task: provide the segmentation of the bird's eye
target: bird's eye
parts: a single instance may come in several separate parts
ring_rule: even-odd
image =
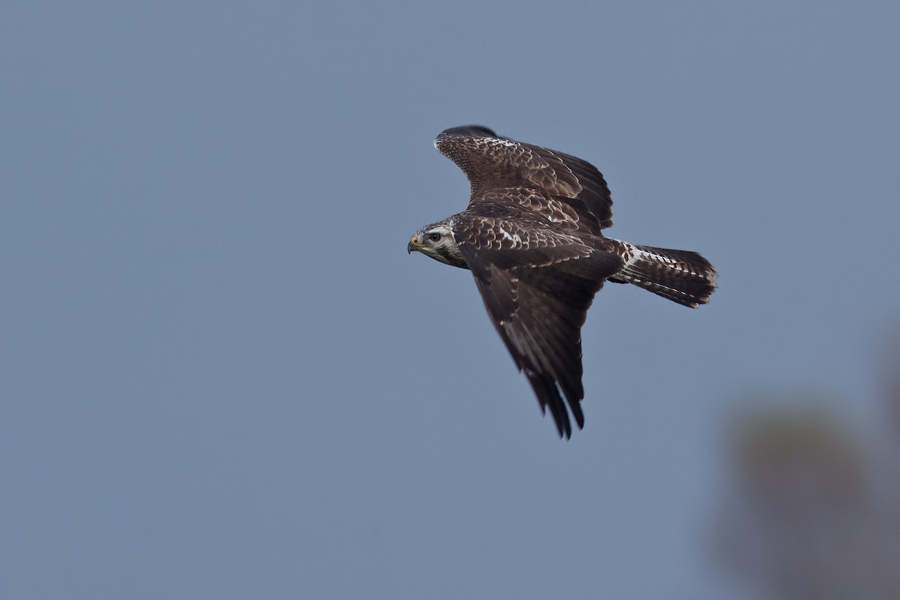
[[[441,238],[441,234],[439,233],[432,233],[428,236],[431,241],[436,242],[440,240]]]

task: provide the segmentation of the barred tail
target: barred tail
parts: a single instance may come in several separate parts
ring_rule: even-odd
[[[636,245],[611,239],[616,245],[616,252],[625,262],[623,269],[611,277],[609,281],[620,283],[631,283],[678,303],[693,308],[706,303],[716,287],[715,281],[717,274],[713,266],[698,253]]]

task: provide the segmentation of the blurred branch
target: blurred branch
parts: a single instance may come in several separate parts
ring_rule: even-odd
[[[900,445],[900,334],[897,334],[888,346],[888,350],[885,355],[885,363],[883,367],[885,374],[884,379],[886,383],[886,398],[891,415],[893,418],[894,432],[897,436],[896,440]]]
[[[900,599],[900,574],[896,570],[900,537],[896,509],[887,509],[877,496],[876,473],[864,445],[852,431],[824,410],[794,411],[773,411],[747,416],[736,422],[730,450],[735,470],[735,487],[721,532],[721,556],[731,569],[754,582],[774,598],[807,599]]]

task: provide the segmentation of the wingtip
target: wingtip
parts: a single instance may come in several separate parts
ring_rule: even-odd
[[[491,129],[481,125],[466,125],[449,128],[443,131],[438,136],[438,138],[445,135],[467,135],[477,137],[500,137]]]
[[[554,419],[558,434],[560,439],[564,439],[568,440],[571,439],[571,426],[568,422],[568,418],[564,421],[555,418]]]
[[[551,410],[551,415],[553,418],[559,438],[561,439],[565,438],[567,440],[571,439],[571,428],[568,422],[568,419],[562,420]],[[546,406],[542,404],[539,405],[543,417],[546,417]],[[565,423],[565,426],[562,424]]]

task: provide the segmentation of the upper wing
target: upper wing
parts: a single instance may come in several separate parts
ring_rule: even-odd
[[[584,418],[579,404],[584,395],[581,379],[583,374],[580,330],[594,296],[607,277],[621,269],[624,262],[617,255],[590,246],[574,234],[550,230],[548,222],[530,218],[527,210],[513,218],[504,214],[511,207],[497,207],[491,211],[485,206],[459,214],[453,225],[454,237],[472,272],[491,319],[519,369],[524,371],[537,396],[542,409],[549,407],[561,436],[571,437],[571,426],[560,389],[579,428],[583,427]]]
[[[612,225],[611,195],[602,174],[591,163],[563,153],[497,136],[492,130],[479,126],[464,126],[445,130],[435,138],[435,147],[463,170],[469,179],[472,193],[471,203],[477,202],[481,193],[496,188],[535,188],[552,197],[568,199],[570,204],[584,221],[587,229],[595,233]]]

